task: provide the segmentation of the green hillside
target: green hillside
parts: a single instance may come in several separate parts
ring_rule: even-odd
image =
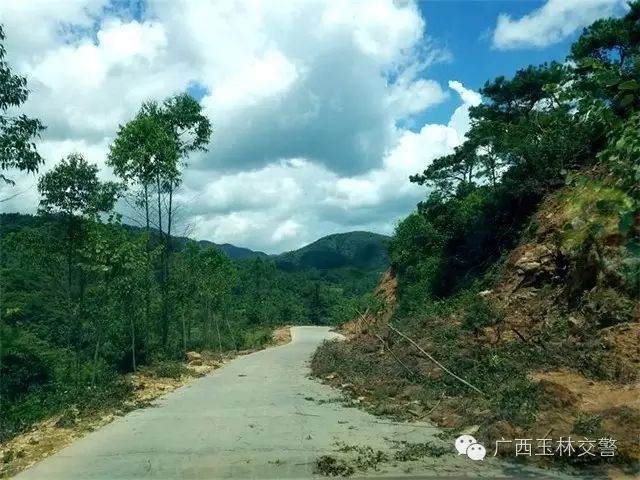
[[[389,259],[386,246],[389,237],[369,232],[359,231],[329,235],[297,250],[281,254],[275,257],[276,265],[283,270],[292,270],[302,268],[312,268],[320,270],[347,267],[368,270],[383,271],[389,263]]]

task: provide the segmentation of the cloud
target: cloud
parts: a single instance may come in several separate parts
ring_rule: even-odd
[[[626,5],[627,0],[548,0],[543,6],[520,18],[514,19],[507,14],[501,14],[498,18],[497,25],[493,33],[492,43],[495,48],[505,50],[527,48],[543,48],[563,40],[600,18],[610,16],[623,10]]]
[[[469,108],[473,106],[479,105],[482,101],[481,95],[477,92],[467,89],[458,81],[449,81],[448,86],[461,96],[463,104],[456,108],[456,109],[452,115],[448,125],[456,131],[466,133],[470,128]]]
[[[127,3],[94,0],[63,2],[54,8],[38,0],[25,0],[0,4],[0,20],[6,25],[8,59],[17,70],[28,76],[31,95],[24,110],[42,119],[48,128],[38,147],[46,160],[43,173],[75,149],[100,165],[102,178],[113,178],[104,160],[119,124],[130,119],[145,99],[161,99],[195,86],[202,94],[201,103],[215,130],[209,151],[191,157],[175,202],[180,206],[175,232],[274,252],[295,248],[328,233],[364,229],[389,233],[397,219],[413,208],[425,191],[408,182],[408,176],[423,169],[432,159],[447,152],[461,142],[468,126],[468,107],[480,98],[455,81],[447,89],[427,76],[431,65],[451,58],[425,30],[425,23],[414,1],[372,0],[354,2],[271,0],[233,1],[147,0],[138,16],[119,7]],[[462,102],[448,124],[426,124],[414,131],[401,127],[452,95],[459,94]],[[19,196],[2,204],[4,210],[34,211],[38,203],[34,176],[17,174]],[[0,199],[10,195],[0,187]]]
[[[183,189],[179,197],[185,208],[186,225],[181,226],[199,237],[234,243],[273,252],[293,249],[329,233],[357,230],[369,230],[390,234],[398,218],[408,213],[425,194],[424,188],[410,183],[407,177],[424,169],[433,159],[450,152],[463,141],[469,127],[468,108],[481,100],[479,94],[454,81],[450,83],[451,89],[459,95],[462,103],[454,112],[448,124],[426,124],[418,132],[402,131],[383,157],[381,165],[361,174],[342,176],[315,162],[298,158],[274,162],[255,170],[224,174],[193,189]],[[190,176],[202,178],[202,172],[193,169],[188,173],[186,185],[195,185]]]

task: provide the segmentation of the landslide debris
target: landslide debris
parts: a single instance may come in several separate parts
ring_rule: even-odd
[[[450,299],[434,300],[422,314],[400,317],[394,314],[398,293],[390,294],[391,304],[379,313],[362,315],[343,326],[349,340],[324,344],[311,362],[315,373],[337,387],[348,383],[351,395],[365,398],[360,404],[374,413],[405,419],[428,419],[455,434],[471,426],[477,426],[476,437],[491,445],[498,439],[566,437],[599,439],[606,436],[617,440],[615,458],[560,458],[570,464],[622,465],[625,470],[640,473],[640,335],[640,256],[633,247],[640,234],[640,219],[637,215],[621,234],[619,212],[628,208],[632,201],[622,191],[593,179],[578,185],[563,188],[545,199],[523,233],[520,243],[489,271],[484,281]],[[388,327],[390,322],[436,359],[486,394],[482,396],[463,386]],[[390,272],[386,273],[377,294],[389,283]]]

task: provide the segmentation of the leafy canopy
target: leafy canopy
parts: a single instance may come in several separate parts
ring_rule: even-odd
[[[53,169],[42,176],[38,183],[38,189],[42,197],[40,207],[43,212],[50,213],[63,213],[71,216],[82,217],[91,217],[100,212],[110,211],[113,207],[119,191],[118,185],[112,182],[99,182],[97,165],[88,163],[80,153],[72,153],[57,164]]]
[[[38,137],[45,128],[39,120],[31,118],[23,114],[19,114],[15,111],[27,100],[29,92],[26,78],[15,74],[11,70],[6,60],[6,50],[4,46],[5,34],[0,24],[0,170],[5,170],[13,168],[30,172],[37,172],[38,168],[44,161],[37,151],[33,139]],[[15,183],[0,172],[0,180],[10,184]]]

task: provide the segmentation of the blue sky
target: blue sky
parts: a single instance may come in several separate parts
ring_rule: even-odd
[[[13,67],[28,78],[31,95],[24,109],[49,127],[37,145],[46,162],[42,172],[51,168],[62,158],[75,150],[98,165],[102,178],[115,178],[104,160],[119,125],[129,120],[146,100],[161,100],[186,90],[197,97],[215,130],[208,151],[190,157],[176,201],[180,210],[176,233],[273,252],[293,249],[327,234],[357,230],[392,233],[396,222],[409,213],[428,192],[407,179],[464,141],[469,126],[468,109],[482,101],[477,91],[488,80],[533,64],[565,59],[572,41],[595,19],[624,13],[625,0],[410,1],[406,0],[79,0],[61,1],[24,0],[0,3],[0,22],[5,25],[7,56]],[[0,186],[0,199],[20,194],[2,204],[6,211],[35,212],[38,202],[35,176],[16,173],[17,187]],[[139,213],[123,204],[122,212],[129,223],[136,223]]]
[[[543,48],[536,47],[514,50],[498,50],[492,46],[492,32],[496,25],[496,20],[500,14],[508,14],[517,19],[544,5],[545,1],[523,0],[510,1],[506,0],[495,1],[471,0],[437,0],[435,1],[419,1],[418,5],[427,25],[427,32],[434,38],[436,43],[441,44],[451,52],[452,61],[433,65],[428,72],[429,76],[444,84],[453,76],[468,88],[477,90],[483,86],[486,81],[502,75],[510,77],[518,70],[530,64],[536,65],[554,60],[563,61],[568,54],[571,43],[579,36],[578,31],[558,42]],[[428,122],[446,122],[457,103],[457,99],[453,97],[425,113],[423,119]]]

